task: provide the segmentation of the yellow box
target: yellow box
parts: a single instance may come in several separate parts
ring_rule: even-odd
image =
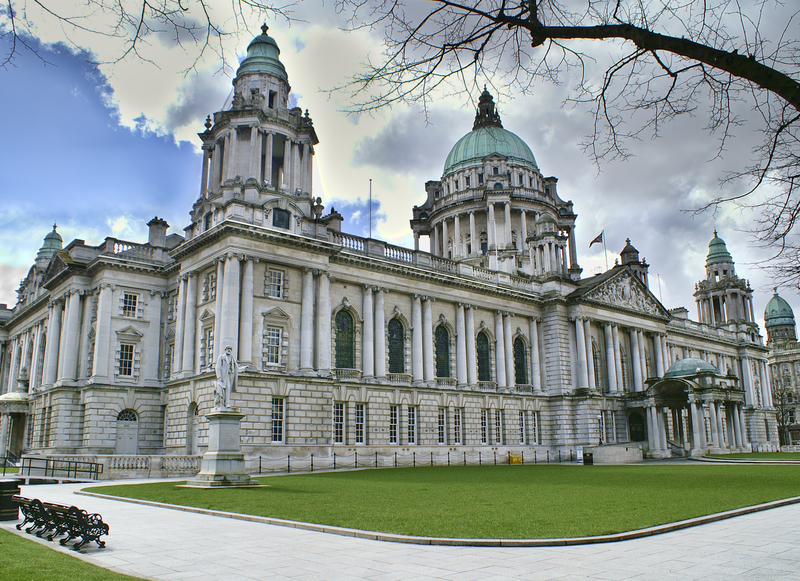
[[[509,464],[522,464],[522,455],[516,454],[509,454]]]

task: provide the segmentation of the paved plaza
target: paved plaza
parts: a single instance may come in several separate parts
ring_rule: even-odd
[[[522,579],[528,580],[631,579],[665,580],[798,579],[800,569],[800,505],[790,505],[665,534],[627,541],[566,547],[490,548],[429,546],[395,543],[342,536],[73,494],[87,484],[22,486],[22,495],[73,505],[101,514],[110,527],[106,548],[87,546],[80,557],[99,566],[146,579],[163,580],[261,580],[328,581],[363,579],[377,581],[432,579],[455,581]],[[60,545],[25,535],[51,548],[75,555]],[[7,530],[15,530],[13,521],[0,525]]]

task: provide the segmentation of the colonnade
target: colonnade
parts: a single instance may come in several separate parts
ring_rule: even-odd
[[[0,342],[0,361],[4,361],[3,356],[10,358],[8,362],[8,372],[4,375],[0,372],[1,383],[0,384],[0,394],[15,391],[20,374],[23,369],[28,370],[29,385],[34,386],[38,385],[42,382],[43,364],[38,359],[42,348],[42,342],[46,340],[46,320],[42,319],[24,331],[5,342]]]
[[[728,288],[720,291],[712,291],[703,296],[696,299],[699,322],[714,326],[724,325],[731,321],[744,320],[749,323],[755,321],[753,309],[752,298],[743,292]]]
[[[547,236],[551,239],[540,239],[529,243],[529,257],[531,268],[531,274],[536,275],[543,275],[548,273],[555,272],[567,276],[569,266],[567,252],[566,237],[560,236]]]
[[[275,187],[282,187],[293,193],[297,188],[305,192],[312,192],[312,164],[313,150],[311,144],[278,132],[269,130],[254,123],[239,126],[233,125],[216,143],[204,143],[203,148],[203,158],[201,178],[201,196],[205,197],[209,189],[215,189],[226,180],[242,175],[244,182],[249,178],[254,178],[260,183],[264,182]],[[282,137],[284,147],[283,156],[279,167],[283,169],[281,183],[273,183],[274,169],[273,165],[276,137]],[[250,129],[249,141],[239,141],[239,130]]]

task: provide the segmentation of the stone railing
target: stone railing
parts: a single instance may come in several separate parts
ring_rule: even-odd
[[[136,479],[141,478],[163,478],[196,475],[200,470],[201,456],[172,456],[150,455],[73,455],[69,456],[53,455],[48,459],[98,463],[102,465],[102,470],[99,475],[100,480]]]
[[[338,368],[333,370],[334,374],[338,381],[353,381],[358,382],[361,378],[361,371],[357,369],[340,369]]]
[[[333,242],[340,245],[345,248],[361,252],[365,250],[366,244],[365,246],[366,239],[338,232],[333,232]]]
[[[165,256],[164,249],[158,248],[143,244],[119,240],[112,238],[106,238],[104,243],[101,247],[101,253],[105,255],[112,255],[120,258],[155,263],[161,263],[165,261]]]
[[[408,249],[396,246],[386,245],[384,254],[386,258],[402,262],[413,263],[414,261],[414,252]]]
[[[437,387],[442,388],[455,388],[457,384],[457,380],[454,378],[436,378]]]
[[[481,391],[486,391],[497,392],[497,386],[496,382],[490,381],[479,381],[478,386]]]
[[[397,385],[410,385],[412,377],[410,374],[398,373],[389,373],[386,377],[390,384]]]

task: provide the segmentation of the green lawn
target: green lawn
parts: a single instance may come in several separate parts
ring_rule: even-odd
[[[740,453],[720,455],[709,455],[710,458],[723,459],[748,459],[761,460],[765,459],[772,460],[800,460],[800,452],[758,452],[754,453]]]
[[[130,581],[138,578],[112,572],[85,562],[72,556],[61,553],[33,541],[4,530],[0,530],[0,579],[20,581]]]
[[[544,538],[600,535],[637,529],[789,497],[800,496],[800,466],[761,465],[535,466],[434,467],[372,470],[281,476],[260,479],[267,487],[255,489],[206,490],[178,488],[174,482],[90,488],[94,492],[211,509],[368,530],[413,535],[471,538]]]

